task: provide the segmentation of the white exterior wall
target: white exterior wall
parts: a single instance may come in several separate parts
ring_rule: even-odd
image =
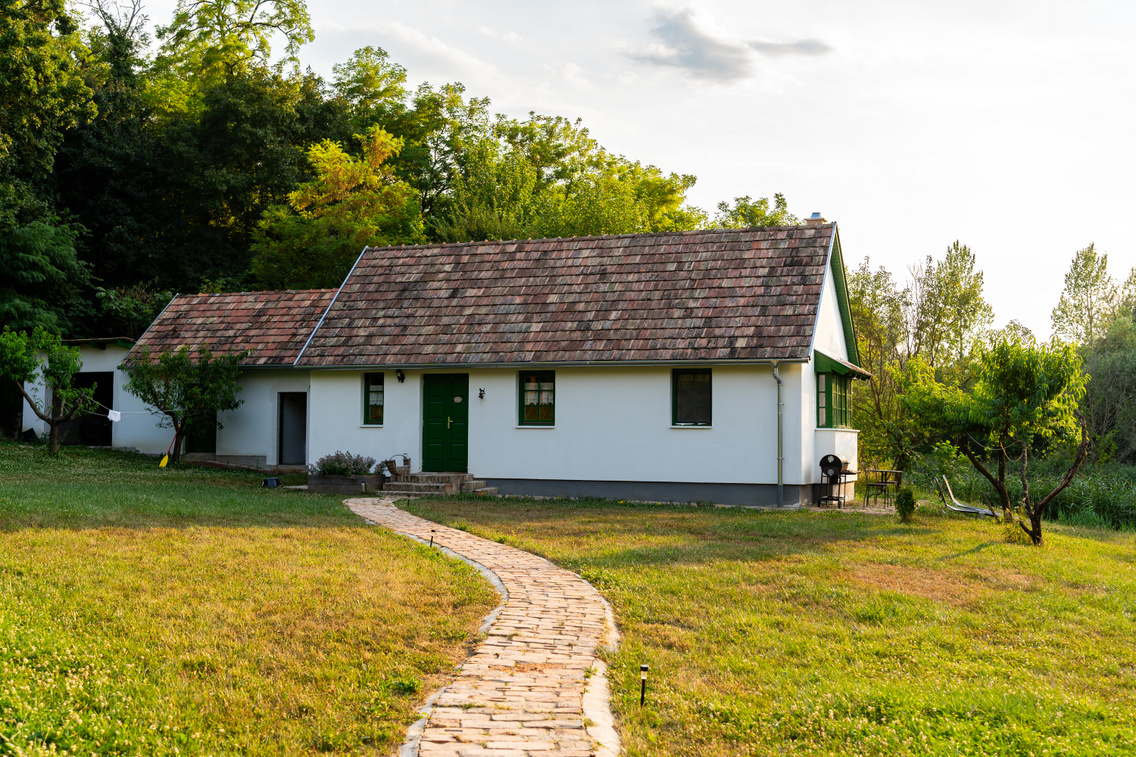
[[[432,371],[469,374],[469,471],[483,478],[738,483],[776,483],[776,387],[770,365],[754,366],[718,366],[712,368],[712,427],[672,427],[671,371],[669,367],[576,367],[556,369],[555,427],[518,426],[518,369],[505,368]],[[393,370],[384,371],[384,426],[378,427],[362,425],[362,371],[329,371],[312,372],[309,408],[315,421],[310,427],[309,460],[340,450],[382,458],[405,452],[412,457],[414,470],[420,470],[422,459],[422,371],[405,371],[405,383],[398,384]],[[780,368],[785,384],[785,484],[800,484],[802,431],[790,420],[801,413],[801,366],[788,364]]]
[[[321,457],[339,451],[367,455],[379,460],[389,459],[395,454],[405,453],[411,457],[413,470],[421,470],[421,405],[421,371],[406,371],[404,383],[398,383],[394,370],[372,371],[384,373],[384,425],[363,425],[363,371],[311,371],[309,401],[309,461],[313,463]],[[475,382],[471,376],[471,392]]]
[[[817,389],[815,363],[811,362],[804,369],[801,384],[802,389],[801,400],[803,405],[800,420],[803,437],[801,480],[806,483],[822,483],[819,465],[820,458],[827,454],[835,454],[849,461],[850,470],[858,470],[858,431],[850,429],[826,429],[817,427]],[[849,357],[842,320],[840,315],[835,283],[831,265],[826,268],[825,278],[814,338],[814,349],[831,357],[847,361]]]
[[[221,414],[218,419],[224,428],[217,431],[216,455],[251,456],[264,457],[267,465],[272,468],[278,464],[279,438],[279,392],[303,392],[309,394],[307,424],[309,440],[311,439],[313,414],[309,385],[310,371],[284,368],[243,370],[238,380],[242,390],[236,396],[244,402],[236,411]],[[308,460],[313,462],[309,441]]]
[[[835,283],[830,264],[826,269],[825,277],[814,339],[814,349],[834,358],[847,361],[849,353],[846,344],[843,325],[840,315]]]
[[[172,439],[172,430],[159,427],[160,417],[151,413],[147,404],[125,390],[127,375],[118,367],[129,351],[116,344],[108,344],[104,350],[86,345],[79,346],[83,372],[113,372],[114,380],[112,408],[123,414],[121,420],[112,424],[112,445],[117,448],[134,449],[151,454],[164,453]],[[23,429],[32,429],[41,436],[48,432],[47,424],[39,420],[25,401],[23,407]],[[44,388],[41,381],[27,387],[29,394],[41,401],[44,399]]]

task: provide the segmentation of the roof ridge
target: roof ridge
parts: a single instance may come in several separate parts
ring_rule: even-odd
[[[690,236],[704,234],[708,235],[744,232],[801,229],[825,229],[836,226],[834,221],[824,224],[804,224],[731,228],[699,229],[649,232],[639,232],[623,234],[595,235],[514,239],[491,239],[460,242],[433,242],[410,245],[367,246],[364,251],[373,251],[434,248],[438,249],[496,244],[513,244],[558,241],[584,241],[671,236]]]

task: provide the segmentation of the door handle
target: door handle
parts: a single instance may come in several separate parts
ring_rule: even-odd
[[[452,424],[452,418],[448,417],[447,420],[447,427],[448,429],[451,428]]]

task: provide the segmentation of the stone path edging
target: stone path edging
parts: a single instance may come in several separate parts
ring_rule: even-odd
[[[419,518],[396,508],[388,498],[346,500],[347,506],[363,519],[419,541],[428,542],[433,531],[434,545],[474,566],[492,580],[505,601],[487,617],[486,637],[462,666],[454,681],[433,695],[423,709],[424,718],[410,728],[402,757],[536,757],[615,757],[621,750],[610,709],[606,665],[595,654],[602,645],[613,648],[619,640],[611,607],[598,591],[581,577],[532,554]]]

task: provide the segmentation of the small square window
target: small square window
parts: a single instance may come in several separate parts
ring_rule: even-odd
[[[712,385],[710,369],[675,369],[672,373],[672,425],[710,426],[712,419]]]
[[[524,371],[519,373],[520,396],[519,425],[553,425],[555,418],[555,373],[551,371],[534,372]]]
[[[365,373],[364,377],[363,388],[364,399],[363,403],[364,407],[363,425],[382,425],[384,416],[384,373]]]

